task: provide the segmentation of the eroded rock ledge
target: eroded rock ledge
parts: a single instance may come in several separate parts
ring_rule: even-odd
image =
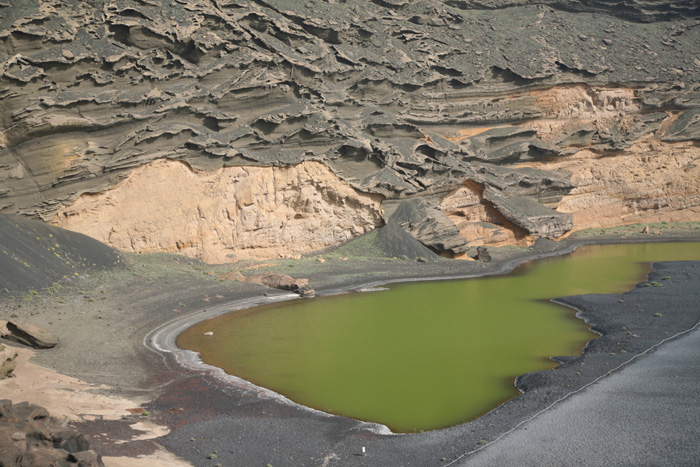
[[[321,162],[356,191],[384,196],[390,202],[421,197],[440,240],[423,238],[437,253],[454,254],[465,246],[530,242],[535,231],[555,238],[570,226],[526,225],[483,197],[484,191],[572,215],[573,228],[657,220],[700,220],[700,83],[700,11],[694,1],[471,0],[377,1],[357,5],[343,2],[274,0],[248,1],[25,0],[0,4],[0,210],[50,221],[86,202],[85,193],[104,193],[160,160],[181,160],[200,172],[232,167],[292,167],[310,161]],[[170,233],[172,243],[153,239],[148,229],[165,230],[179,226],[165,209],[152,212],[150,222],[133,223],[130,234],[104,232],[100,239],[133,251],[176,250],[202,256],[204,242],[211,242],[211,259],[232,254],[267,257],[282,245],[296,247],[282,236],[254,239],[244,231],[224,231],[221,222],[196,221],[184,235]],[[319,232],[320,237],[340,242],[353,227],[343,222]],[[229,236],[248,236],[246,248],[231,248]],[[363,230],[382,221],[352,222]],[[117,221],[103,213],[101,221],[113,226]],[[310,215],[321,226],[323,210]]]

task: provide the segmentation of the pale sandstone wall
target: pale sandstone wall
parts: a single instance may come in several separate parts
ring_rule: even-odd
[[[208,171],[195,171],[183,162],[160,160],[135,170],[123,181],[110,190],[96,194],[83,194],[75,202],[59,211],[51,223],[55,225],[91,236],[121,250],[131,252],[176,252],[212,263],[228,262],[238,259],[292,257],[344,241],[382,225],[381,196],[362,194],[346,185],[324,165],[316,162],[306,162],[290,167],[231,167]]]
[[[538,131],[538,137],[545,141],[557,141],[569,132],[581,128],[590,129],[600,134],[618,133],[623,147],[618,151],[602,150],[596,147],[595,141],[571,155],[561,159],[530,164],[531,166],[548,171],[571,173],[571,181],[575,187],[558,202],[558,211],[574,214],[574,230],[638,223],[667,221],[675,222],[700,220],[700,147],[694,142],[669,143],[661,141],[669,126],[679,115],[670,111],[657,130],[645,131],[639,123],[643,109],[634,89],[627,88],[591,87],[578,85],[554,88],[540,92],[533,92],[539,106],[551,109],[549,118],[529,122],[525,125]]]
[[[637,91],[631,88],[605,86],[599,87],[576,84],[528,92],[542,117],[510,125],[465,129],[452,141],[461,142],[499,128],[508,128],[514,132],[518,127],[536,130],[536,140],[559,147],[568,152],[540,160],[525,161],[517,165],[557,174],[569,180],[573,188],[554,203],[545,203],[559,212],[573,214],[574,230],[638,223],[700,221],[700,148],[696,141],[664,142],[670,128],[679,116],[679,112],[669,111],[649,115],[644,109]],[[439,207],[455,224],[470,246],[515,244],[526,245],[534,240],[527,233],[508,222],[482,195],[484,182],[476,180],[448,193],[439,203]]]
[[[652,138],[647,138],[621,154],[614,156],[602,156],[585,149],[564,161],[542,164],[546,170],[567,170],[572,172],[572,180],[576,187],[560,201],[558,211],[573,213],[575,230],[645,222],[676,222],[700,220],[700,148],[690,143],[664,143]]]

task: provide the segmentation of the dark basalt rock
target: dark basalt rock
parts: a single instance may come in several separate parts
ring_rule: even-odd
[[[408,232],[425,246],[438,253],[457,254],[465,253],[468,249],[466,239],[460,235],[454,223],[441,211],[434,205],[422,198],[415,198],[401,203],[390,219],[389,223],[395,223]]]
[[[571,214],[558,212],[544,206],[531,198],[516,196],[505,196],[501,193],[491,188],[486,188],[483,193],[484,198],[491,203],[510,221],[529,232],[533,237],[558,238],[573,228],[573,218]]]
[[[563,147],[569,147],[573,146],[578,147],[582,147],[590,145],[593,142],[596,129],[591,127],[586,126],[568,134],[557,143],[558,146]]]
[[[41,407],[23,402],[14,404],[8,400],[0,400],[0,465],[4,467],[34,467],[43,466],[66,467],[104,467],[101,457],[91,449],[83,435],[71,429],[65,427],[50,418],[48,411]]]
[[[502,9],[514,4],[534,4],[547,5],[553,8],[577,12],[591,12],[616,16],[636,21],[645,22],[678,19],[689,16],[696,16],[700,14],[700,7],[692,0],[685,0],[671,3],[660,1],[616,0],[573,0],[566,2],[558,0],[540,0],[532,1],[524,0],[516,2],[511,0],[446,0],[447,4],[463,9]]]
[[[493,260],[492,259],[487,247],[483,246],[479,246],[478,248],[477,246],[477,253],[475,259],[479,261],[487,262],[491,262]]]
[[[552,145],[536,140],[537,131],[527,128],[506,127],[489,130],[477,136],[470,138],[461,145],[468,154],[473,154],[473,160],[492,163],[512,163],[554,158],[565,155],[569,152]]]
[[[688,110],[679,115],[677,119],[669,126],[662,138],[663,141],[673,142],[680,141],[686,141],[690,140],[695,141],[700,141],[700,108]]]
[[[480,184],[491,187],[507,196],[531,197],[543,204],[557,203],[562,197],[570,192],[574,187],[570,180],[571,173],[557,173],[549,171],[545,171],[529,167],[509,168],[483,164],[473,179]]]
[[[37,326],[25,323],[19,323],[15,321],[7,321],[7,328],[9,334],[2,336],[9,340],[23,344],[34,348],[41,349],[54,348],[59,342],[58,336]]]

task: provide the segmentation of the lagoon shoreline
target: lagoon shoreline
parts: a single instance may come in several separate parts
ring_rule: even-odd
[[[216,446],[238,432],[254,431],[254,439],[279,439],[275,452],[264,455],[258,447],[230,452],[233,457],[245,459],[242,465],[266,458],[273,465],[284,461],[276,452],[295,453],[293,465],[435,465],[453,460],[463,460],[476,451],[547,410],[553,402],[564,400],[616,370],[633,363],[637,356],[646,353],[671,336],[678,337],[694,327],[700,319],[700,310],[693,310],[687,306],[676,313],[663,315],[669,320],[652,322],[652,326],[630,338],[624,325],[643,313],[652,317],[659,306],[677,298],[677,293],[690,294],[700,281],[699,271],[695,271],[694,279],[665,289],[663,298],[656,288],[635,288],[624,293],[624,304],[619,302],[618,295],[598,295],[561,298],[555,301],[575,309],[578,317],[588,323],[601,337],[589,343],[581,356],[567,361],[554,370],[531,373],[517,378],[514,385],[523,394],[489,411],[478,419],[453,427],[424,433],[406,434],[393,434],[386,427],[328,415],[300,406],[266,390],[256,390],[255,386],[236,378],[223,376],[221,370],[210,370],[212,375],[225,386],[230,385],[235,389],[218,389],[239,401],[230,401],[220,414],[207,421],[189,424],[179,433],[173,433],[165,438],[165,446],[180,455],[186,455],[186,439],[205,439],[213,432],[225,434],[205,443],[204,451],[218,450]],[[697,269],[700,262],[684,263],[656,263],[647,280],[656,281],[668,274],[688,274],[686,268]],[[250,402],[252,391],[254,404],[260,411],[260,418],[247,413],[242,416],[222,414],[235,412],[246,399]],[[323,457],[312,454],[319,450],[313,439],[333,438],[333,451],[327,451]],[[563,250],[539,252],[538,258],[568,253],[589,242],[577,242]],[[504,264],[494,274],[510,272],[525,261],[513,259]],[[371,459],[356,455],[363,445],[373,454]],[[619,341],[634,339],[626,345],[625,353],[620,353]],[[221,402],[221,397],[211,397],[217,408]],[[366,287],[380,284],[373,282],[359,285]],[[609,319],[610,310],[614,310],[615,319]],[[410,278],[409,280],[422,280],[427,278]],[[252,440],[242,445],[256,444]]]
[[[697,303],[700,280],[700,262],[657,263],[648,280],[662,274],[687,277],[661,287],[635,288],[625,294],[624,303],[617,303],[617,296],[587,296],[559,299],[604,336],[591,342],[581,357],[566,362],[554,370],[524,375],[516,379],[516,387],[524,393],[471,422],[432,432],[401,435],[391,434],[385,427],[322,413],[297,405],[236,378],[223,376],[221,370],[202,367],[194,357],[173,347],[176,334],[198,321],[255,304],[293,297],[287,293],[247,283],[216,282],[198,277],[178,285],[172,276],[153,274],[144,289],[127,294],[129,284],[109,290],[96,319],[86,320],[84,314],[91,315],[91,304],[68,316],[54,327],[63,339],[80,319],[82,339],[41,353],[33,359],[40,364],[91,383],[109,384],[97,392],[143,402],[149,421],[168,427],[169,435],[135,440],[134,417],[92,421],[80,416],[70,423],[82,430],[112,466],[117,458],[153,456],[163,447],[193,465],[423,465],[441,465],[466,458],[465,453],[485,446],[556,401],[596,380],[614,368],[653,347],[669,337],[689,329],[700,321],[700,311],[685,302]],[[393,282],[458,278],[505,274],[530,260],[569,253],[581,246],[592,244],[661,241],[699,241],[698,236],[686,235],[647,235],[625,238],[614,236],[537,242],[531,249],[494,255],[494,262],[438,261],[430,264],[407,261],[330,261],[311,265],[317,269],[304,271],[319,295],[336,294]],[[634,339],[633,346],[621,355],[617,343],[628,336],[619,320],[631,320],[643,310],[648,312],[673,302],[680,303],[677,312],[664,314],[664,319],[651,319],[651,327]],[[42,321],[41,314],[29,306],[17,311],[28,321]],[[105,281],[97,274],[84,285],[105,288]],[[125,298],[130,296],[133,307],[125,306]],[[366,446],[368,454],[361,457],[361,447]],[[78,356],[90,352],[90,360]],[[178,324],[164,331],[165,324]],[[610,310],[615,310],[615,319],[610,319]],[[94,371],[101,362],[103,372]],[[108,337],[105,325],[113,328]],[[161,465],[174,465],[172,459]]]

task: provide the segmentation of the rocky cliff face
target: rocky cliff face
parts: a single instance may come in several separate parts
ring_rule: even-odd
[[[313,230],[308,248],[334,243],[382,223],[374,194],[393,202],[420,197],[438,241],[420,239],[436,250],[454,254],[466,245],[526,242],[537,236],[557,237],[569,229],[653,220],[700,220],[700,55],[700,9],[695,1],[461,0],[379,0],[361,4],[331,1],[231,0],[0,1],[0,213],[18,213],[77,229],[126,249],[180,251],[206,258],[270,256],[297,244],[291,237]],[[114,203],[115,192],[126,198],[125,186],[149,203],[185,198],[182,183],[189,183],[189,197],[220,213],[237,205],[231,216],[173,214],[174,208],[152,209],[147,221],[126,216]],[[325,220],[323,214],[338,207],[329,192],[341,193],[346,207],[359,202],[361,214],[337,213]],[[298,200],[287,192],[292,186],[315,193],[311,198],[316,211],[299,210]],[[321,184],[310,185],[309,160],[327,167]],[[255,186],[254,204],[238,206],[248,195],[231,186]],[[250,205],[262,210],[248,217],[242,214]],[[171,178],[171,189],[152,183]],[[277,221],[285,232],[272,235]],[[268,182],[292,177],[296,182]]]
[[[325,247],[338,244],[383,224],[380,203],[383,196],[360,194],[339,180],[325,165],[315,162],[306,162],[287,168],[229,167],[205,172],[193,170],[182,162],[159,160],[131,172],[128,178],[109,190],[93,195],[83,195],[68,207],[60,209],[52,222],[60,227],[81,232],[124,251],[136,252],[172,251],[220,264],[235,259],[292,257]]]

